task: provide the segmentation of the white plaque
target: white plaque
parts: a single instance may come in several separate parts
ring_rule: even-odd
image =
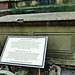
[[[15,65],[24,66],[31,67],[44,68],[45,59],[46,51],[47,41],[47,37],[43,36],[38,37],[36,36],[25,37],[23,36],[9,36],[7,39],[5,46],[2,53],[0,62],[3,64]]]

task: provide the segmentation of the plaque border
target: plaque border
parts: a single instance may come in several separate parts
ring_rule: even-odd
[[[4,48],[2,52],[0,60],[0,64],[5,64],[9,65],[22,66],[31,67],[40,68],[44,68],[45,58],[46,54],[46,50],[48,37],[46,36],[8,36],[8,37],[5,44]],[[8,42],[9,38],[45,38],[45,41],[43,54],[42,65],[35,65],[25,64],[17,63],[5,62],[1,62],[1,60],[3,56],[4,52]]]

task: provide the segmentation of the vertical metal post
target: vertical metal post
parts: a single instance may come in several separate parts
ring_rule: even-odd
[[[37,75],[40,75],[40,69],[37,69]]]

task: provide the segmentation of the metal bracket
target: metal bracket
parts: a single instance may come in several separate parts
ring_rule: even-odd
[[[17,22],[19,23],[23,23],[24,21],[24,19],[18,19]]]

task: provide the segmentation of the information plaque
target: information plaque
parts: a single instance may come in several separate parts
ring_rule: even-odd
[[[49,37],[43,36],[28,36],[30,37],[26,36],[25,37],[23,36],[8,36],[5,46],[1,55],[1,59],[0,60],[1,64],[15,65],[22,66],[33,67],[40,68],[44,68],[45,58],[46,53],[47,39]]]

